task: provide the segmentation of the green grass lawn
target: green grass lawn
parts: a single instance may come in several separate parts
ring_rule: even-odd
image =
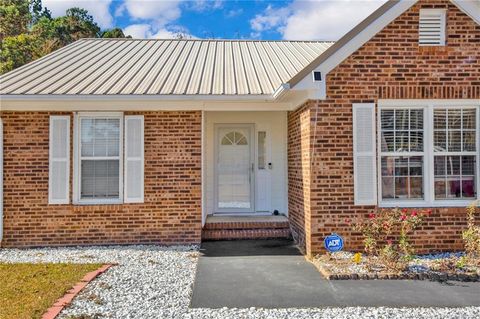
[[[0,319],[21,319],[40,318],[47,309],[54,304],[57,299],[61,297],[74,285],[82,279],[85,274],[99,268],[102,264],[29,264],[25,263],[13,264],[6,264],[0,263]]]

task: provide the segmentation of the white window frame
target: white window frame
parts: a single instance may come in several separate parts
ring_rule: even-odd
[[[83,112],[74,114],[74,165],[73,194],[73,203],[79,205],[91,205],[114,204],[123,204],[123,193],[124,189],[123,184],[123,164],[124,158],[123,153],[124,151],[123,146],[124,132],[123,134],[124,116],[122,112]],[[81,199],[81,156],[80,158],[81,150],[81,131],[80,133],[81,125],[80,126],[81,120],[86,118],[104,118],[119,119],[120,123],[119,156],[118,154],[119,166],[119,199]],[[98,157],[94,159],[99,159]]]
[[[435,200],[434,187],[434,166],[433,135],[434,128],[433,123],[433,111],[436,109],[458,108],[467,109],[476,109],[477,126],[476,133],[476,152],[460,152],[464,156],[472,155],[476,155],[476,179],[477,199],[480,200],[480,100],[473,100],[466,99],[462,100],[380,100],[378,103],[377,126],[377,165],[378,205],[381,207],[465,207],[472,203],[475,199],[468,200],[462,199],[439,199]],[[411,108],[424,109],[424,200],[414,200],[410,199],[400,200],[383,200],[382,193],[381,158],[382,154],[381,149],[381,111],[390,109],[413,109]],[[391,156],[409,156],[413,153],[399,153]],[[436,153],[436,155],[440,155],[444,153]]]

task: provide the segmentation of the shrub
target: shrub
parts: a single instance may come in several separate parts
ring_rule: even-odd
[[[406,261],[411,260],[414,250],[410,242],[410,237],[421,225],[426,217],[431,214],[431,210],[421,210],[423,211],[394,208],[392,209],[380,209],[370,212],[366,218],[357,220],[354,224],[354,229],[362,233],[364,245],[364,249],[367,255],[378,256],[380,261],[389,269],[399,270],[406,265]]]
[[[462,236],[464,241],[465,251],[468,256],[472,258],[480,258],[480,226],[475,225],[475,221],[476,207],[480,201],[475,201],[468,206],[466,212],[467,210],[467,229],[463,231]]]

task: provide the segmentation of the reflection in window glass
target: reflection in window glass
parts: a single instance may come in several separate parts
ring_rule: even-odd
[[[400,157],[390,156],[383,156],[381,162],[382,184],[382,195],[383,199],[423,199],[423,156],[404,156]]]
[[[258,169],[261,170],[266,169],[266,132],[264,131],[259,131],[258,134]]]

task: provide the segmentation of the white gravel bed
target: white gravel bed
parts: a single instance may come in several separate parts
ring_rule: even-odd
[[[67,248],[50,248],[19,250],[15,249],[0,249],[0,262],[33,262],[114,263],[118,264],[94,280],[75,298],[71,306],[62,312],[60,318],[89,318],[119,318],[123,319],[134,318],[210,318],[214,319],[243,318],[306,318],[366,318],[480,318],[480,307],[452,308],[365,308],[359,307],[312,309],[261,309],[257,308],[241,309],[190,309],[189,306],[198,255],[198,246],[161,247],[157,246],[140,246],[83,247]]]

